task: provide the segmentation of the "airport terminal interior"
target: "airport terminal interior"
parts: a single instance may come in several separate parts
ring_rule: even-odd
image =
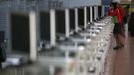
[[[134,25],[133,27],[134,21],[134,0],[0,0],[0,75],[134,75]],[[109,16],[109,12],[110,6],[112,2],[118,3],[127,13],[127,17],[126,22],[122,24],[124,27],[124,47],[117,50],[113,49],[116,45],[116,41],[114,37],[113,31],[115,26],[113,19],[115,17]],[[128,5],[130,7],[125,9]]]

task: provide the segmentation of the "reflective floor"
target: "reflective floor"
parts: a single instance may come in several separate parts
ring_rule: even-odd
[[[112,40],[113,42],[111,44],[111,49],[110,49],[108,54],[107,57],[106,67],[106,71],[105,75],[134,75],[134,69],[133,71],[134,67],[134,37],[131,37],[130,34],[127,38],[126,36],[125,44],[125,48],[119,49],[121,50],[116,51],[112,49],[115,45],[115,41],[113,37]]]
[[[129,40],[130,44],[129,42],[130,47],[129,45],[130,49],[129,54],[130,58],[129,61],[130,59],[129,66],[129,74],[127,75],[134,75],[134,37],[130,37]]]
[[[132,41],[131,43],[132,40],[131,37],[127,37],[129,38],[126,38],[125,47],[126,48],[118,50],[115,54],[114,63],[114,70],[113,75],[134,75],[134,74],[128,74],[132,72],[129,72],[129,68],[132,68],[132,66],[129,67],[130,59],[129,58],[131,57],[130,52],[131,50],[132,52],[133,48],[131,48],[134,44],[132,44],[131,45]],[[134,40],[133,42],[134,43]],[[133,56],[134,56],[134,55],[133,54]]]

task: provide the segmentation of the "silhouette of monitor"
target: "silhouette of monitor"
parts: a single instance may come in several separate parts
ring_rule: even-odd
[[[90,7],[87,7],[87,21],[90,22]]]
[[[95,18],[95,11],[94,13],[95,10],[93,6],[92,8],[92,18],[94,22]]]
[[[49,41],[50,43],[50,13],[46,11],[41,11],[40,14],[40,36],[41,40]]]
[[[101,18],[102,14],[102,6],[98,6],[98,14],[99,20]]]
[[[56,10],[55,12],[56,18],[55,16],[56,20],[56,33],[59,34],[65,35],[66,30],[65,25],[65,11],[63,10]]]
[[[29,52],[30,52],[30,41],[29,37],[30,39],[29,34],[30,34],[29,31],[29,25],[30,27],[29,22],[29,15],[27,14],[22,14],[18,13],[20,14],[16,13],[11,13],[10,18],[11,16],[10,20],[11,18],[11,46],[13,51]]]
[[[84,27],[84,8],[78,8],[78,24],[80,27]]]
[[[0,43],[4,43],[5,36],[5,32],[4,31],[0,31]]]
[[[75,10],[73,9],[69,9],[69,15],[70,27],[70,33],[73,29],[74,32],[75,28]]]

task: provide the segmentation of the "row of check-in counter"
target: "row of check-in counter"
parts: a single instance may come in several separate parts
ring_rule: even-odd
[[[41,32],[47,32],[43,34],[46,34],[50,33],[49,34],[47,40],[49,37],[50,44],[45,42],[47,41],[46,40],[42,42],[45,38],[41,39],[40,46],[36,47],[38,42],[36,41],[36,37],[40,36],[40,34],[35,35],[37,34],[36,27],[36,21],[38,20],[36,16],[37,16],[35,10],[30,13],[25,15],[27,19],[19,19],[22,20],[26,20],[30,23],[25,23],[26,28],[28,29],[30,36],[30,46],[30,59],[37,59],[37,61],[43,68],[43,66],[48,67],[49,71],[50,75],[100,75],[104,75],[105,69],[105,61],[107,53],[109,49],[111,36],[114,25],[112,22],[112,18],[108,16],[94,22],[92,21],[97,18],[97,14],[98,16],[99,17],[104,16],[104,12],[102,16],[102,12],[105,10],[101,10],[104,8],[100,8],[100,16],[97,7],[92,7],[88,8],[88,10],[85,6],[82,11],[82,17],[81,15],[81,11],[78,11],[78,9],[73,10],[73,15],[70,15],[68,9],[60,13],[61,12],[57,12],[54,10],[50,10],[50,13],[48,12],[45,13],[44,18],[42,14],[41,17],[43,17],[43,18],[41,23],[45,25],[45,27],[39,27],[44,29],[41,30],[47,30]],[[10,63],[15,65],[19,65],[18,62],[20,61],[21,57],[15,56],[15,58],[11,58],[9,57],[6,65]],[[14,25],[24,25],[24,24],[17,23],[15,18],[11,16],[11,22],[12,22],[11,26],[17,27]],[[57,33],[62,33],[68,36],[67,38],[62,37],[60,34],[57,40]],[[9,39],[13,42],[11,46],[18,41],[15,40],[17,38],[14,38],[15,43],[10,37]],[[69,28],[74,30],[75,32],[72,33],[72,36],[71,34],[69,30],[68,31]],[[69,24],[69,20],[71,23],[71,20],[76,23]],[[82,27],[83,25],[82,29],[79,25],[80,25],[83,20]],[[61,30],[59,29],[64,28],[60,31],[55,31],[57,30]],[[14,45],[16,46],[18,44],[20,44],[20,42],[16,44]],[[21,41],[19,36],[19,39],[22,43],[22,39]],[[88,23],[88,22],[89,21],[93,23]],[[81,19],[79,21],[79,18],[83,18]],[[11,29],[12,31],[16,29]],[[14,34],[15,31],[11,33]],[[89,18],[88,14],[89,15],[91,16]],[[87,20],[87,15],[88,17],[88,21]],[[50,45],[54,45],[55,46],[50,46]],[[21,16],[19,15],[19,17],[23,17]],[[18,22],[22,22],[24,21],[20,21]],[[73,27],[69,27],[72,26],[73,24]],[[23,47],[25,46],[20,45]],[[29,30],[28,28],[29,25]],[[49,75],[49,74],[45,74],[48,75]],[[71,14],[71,10],[70,13]]]
[[[58,75],[104,75],[105,71],[105,64],[106,60],[105,60],[109,49],[112,32],[114,25],[112,21],[112,18],[108,16],[98,21],[91,24],[88,24],[86,25],[91,27],[88,27],[84,30],[80,30],[77,34],[69,37],[70,38],[65,41],[62,41],[56,44],[56,46],[50,50],[47,51],[42,49],[42,50],[39,51],[38,58],[38,62],[42,65],[49,67],[49,69],[50,75],[57,75],[56,71],[57,73],[58,71]],[[61,68],[60,72],[55,69]]]

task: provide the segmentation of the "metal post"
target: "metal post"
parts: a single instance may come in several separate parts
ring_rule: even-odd
[[[49,69],[50,75],[54,75],[55,68],[53,67],[55,66],[50,66]]]
[[[97,14],[96,9],[96,5],[94,8],[94,14],[95,12],[94,16],[94,20],[96,20],[97,17],[96,12]]]
[[[12,51],[12,40],[11,36],[12,38],[11,31],[11,22],[10,13],[8,11],[7,15],[8,19],[7,26],[7,51],[10,52]]]
[[[75,31],[78,32],[78,10],[79,9],[75,8]]]
[[[36,29],[37,25],[36,27],[37,23],[37,19],[36,21],[37,16],[35,11],[31,11],[29,15],[30,19],[29,17],[30,21],[30,57],[31,61],[36,61],[37,57],[37,38]]]
[[[52,9],[50,11],[50,31],[51,35],[50,33],[51,37],[51,43],[50,41],[51,45],[51,46],[55,46],[56,42],[55,39],[56,41],[56,36],[55,23],[56,25],[55,18],[55,11],[56,10]]]
[[[87,7],[84,7],[84,27],[86,30],[87,24]]]
[[[66,31],[66,37],[69,37],[69,30],[70,26],[69,23],[70,25],[69,18],[69,9],[65,9],[65,16],[66,28],[65,27]]]
[[[104,17],[102,16],[103,14],[103,6],[101,6],[101,16],[99,17]]]
[[[96,19],[99,18],[98,15],[98,6],[96,6]]]
[[[102,17],[104,17],[105,13],[105,6],[102,6]]]
[[[90,22],[92,23],[93,22],[93,18],[92,7],[90,7]]]
[[[67,51],[66,50],[65,54],[66,66],[65,71],[66,69],[65,73],[67,74],[64,75],[69,75],[69,63],[71,63],[67,60],[69,60],[69,52]]]
[[[36,27],[37,31],[36,30],[37,33],[37,42],[39,47],[39,45],[41,40],[40,35],[40,22],[39,24],[40,19],[39,16],[39,12],[35,12],[38,14],[36,14],[37,18],[36,16],[37,20],[36,18],[37,24],[37,29]]]

